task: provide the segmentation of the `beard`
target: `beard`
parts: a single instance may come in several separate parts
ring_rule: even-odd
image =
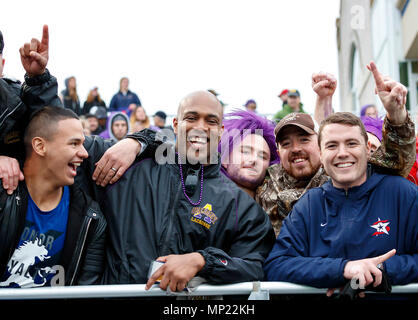
[[[265,173],[263,174],[261,173],[257,175],[258,174],[250,175],[242,174],[240,171],[240,167],[238,166],[230,165],[226,171],[231,180],[235,182],[237,184],[244,187],[254,190],[263,182],[265,177]]]

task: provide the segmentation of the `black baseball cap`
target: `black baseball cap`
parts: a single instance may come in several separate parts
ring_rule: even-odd
[[[0,32],[0,54],[2,54],[4,46],[3,36],[1,30]]]
[[[153,115],[156,116],[157,116],[164,120],[166,120],[167,115],[166,114],[166,113],[162,111],[158,111]]]

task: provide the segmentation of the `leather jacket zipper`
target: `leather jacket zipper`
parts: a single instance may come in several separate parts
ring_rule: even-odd
[[[70,286],[73,285],[74,280],[78,270],[82,254],[85,244],[90,226],[91,222],[93,218],[91,217],[87,217],[87,222],[84,223],[84,225],[86,225],[84,233],[82,237],[81,247],[80,245],[79,247],[78,254],[76,264],[71,280],[69,284]],[[94,218],[96,214],[97,213],[93,213]]]

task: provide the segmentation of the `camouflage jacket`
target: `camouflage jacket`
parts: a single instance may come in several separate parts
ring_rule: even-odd
[[[280,164],[275,164],[267,169],[266,177],[262,185],[257,188],[255,199],[269,215],[272,224],[277,237],[281,228],[282,222],[292,209],[297,200],[309,189],[321,186],[330,178],[321,167],[310,180],[299,181],[288,174]],[[369,160],[376,172],[399,175],[407,177],[416,159],[415,140],[415,133],[414,124],[408,116],[404,124],[400,125],[391,125],[389,121],[385,119],[382,132],[382,144],[371,156]]]

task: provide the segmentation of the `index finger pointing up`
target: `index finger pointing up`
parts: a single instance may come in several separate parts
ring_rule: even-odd
[[[48,25],[44,25],[43,27],[43,31],[41,43],[46,46],[48,46],[49,42],[49,34]]]
[[[382,76],[378,70],[377,67],[373,61],[369,64],[368,68],[372,73],[375,81],[377,90],[380,91],[384,91],[385,89],[384,81]]]

